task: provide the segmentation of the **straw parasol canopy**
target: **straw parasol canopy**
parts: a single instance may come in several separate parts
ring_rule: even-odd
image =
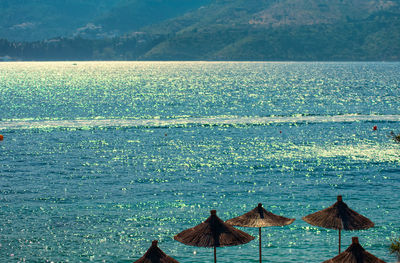
[[[225,222],[229,224],[234,226],[249,227],[255,227],[259,228],[259,255],[260,263],[262,262],[261,245],[261,227],[279,226],[283,226],[291,224],[295,219],[288,218],[274,214],[268,211],[263,208],[260,202],[257,207],[246,213],[241,216],[230,219]]]
[[[339,230],[339,252],[340,254],[341,236],[341,230],[361,230],[370,228],[374,226],[374,223],[370,220],[349,208],[346,203],[344,203],[341,196],[337,196],[337,202],[331,206],[327,208],[312,214],[303,217],[303,220],[312,225],[326,228]]]
[[[346,250],[335,257],[329,260],[322,262],[325,263],[384,263],[386,262],[382,260],[371,254],[364,249],[359,243],[358,237],[353,237],[352,239],[352,243]]]
[[[158,242],[157,240],[154,240],[151,246],[147,251],[141,258],[134,262],[135,263],[179,263],[178,261],[167,255],[157,246]]]
[[[183,231],[175,236],[174,235],[174,239],[184,244],[193,246],[202,247],[214,247],[214,262],[216,262],[216,247],[231,246],[245,244],[249,242],[255,238],[240,230],[239,230],[228,224],[224,223],[216,214],[216,210],[211,210],[211,216],[206,220],[202,223],[192,228]]]
[[[283,226],[291,224],[295,219],[288,218],[274,214],[270,212],[263,208],[260,202],[257,207],[246,213],[241,216],[230,219],[225,222],[234,226],[251,227],[258,227],[256,228],[264,227],[279,226]]]

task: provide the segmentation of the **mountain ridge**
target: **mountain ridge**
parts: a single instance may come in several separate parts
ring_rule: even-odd
[[[249,0],[245,2],[238,0],[215,1],[207,7],[178,18],[166,21],[148,30],[154,32],[170,32],[171,36],[167,40],[158,44],[141,57],[142,59],[157,60],[167,60],[177,56],[183,59],[245,60],[374,60],[396,60],[400,58],[399,49],[400,19],[399,2],[390,1],[372,0],[368,1],[356,0],[347,1],[335,0],[328,1],[324,0]],[[296,19],[295,15],[285,18],[274,11],[279,10],[284,10],[293,6],[292,12],[296,11],[300,14],[308,10],[314,10],[314,18],[312,23],[308,20]],[[281,18],[274,23],[254,23],[261,15]],[[317,5],[324,10],[307,9],[312,4]],[[333,18],[325,16],[326,13],[331,14],[336,12],[341,15]],[[265,3],[265,9],[259,10],[259,3]],[[207,14],[207,19],[199,19]]]
[[[109,11],[96,16],[86,24],[76,29],[74,34],[56,38],[25,43],[17,41],[0,41],[0,55],[26,60],[55,60],[59,59],[98,60],[234,60],[292,60],[299,61],[320,60],[365,61],[400,60],[400,0],[227,0],[196,0],[185,6],[181,5],[185,0],[149,0],[142,2],[142,6],[138,5],[138,0],[120,0],[108,8]],[[140,17],[129,17],[139,10],[148,10]],[[166,14],[147,19],[152,14],[160,13],[159,6]],[[121,22],[131,20],[123,28]],[[121,8],[128,10],[127,14],[121,11]],[[121,16],[117,20],[113,20],[116,16]]]
[[[7,39],[14,41],[37,41],[59,37],[69,37],[80,36],[88,38],[103,38],[119,36],[135,31],[139,31],[141,27],[157,23],[170,18],[181,15],[188,11],[199,7],[210,2],[210,0],[94,0],[2,0],[0,3],[0,10],[2,14],[0,17],[0,38]]]

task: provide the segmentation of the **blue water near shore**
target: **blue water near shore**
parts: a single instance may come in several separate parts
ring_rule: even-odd
[[[211,209],[216,209],[219,218],[226,220],[251,210],[260,202],[273,213],[296,219],[290,226],[263,228],[263,256],[266,262],[321,262],[337,255],[338,231],[311,226],[303,221],[302,217],[332,205],[340,193],[349,207],[369,218],[375,223],[375,227],[367,230],[342,233],[342,251],[350,244],[352,236],[358,236],[365,249],[385,261],[394,262],[396,258],[388,253],[389,239],[400,236],[400,146],[388,136],[391,130],[400,134],[400,63],[218,63],[196,62],[88,62],[10,63],[0,63],[0,132],[5,138],[0,143],[0,262],[133,262],[144,254],[154,239],[159,240],[159,248],[180,262],[213,262],[212,249],[187,246],[173,240],[174,235],[205,220]],[[217,248],[218,262],[258,262],[258,242],[255,240],[242,246]],[[259,229],[239,228],[257,237]]]

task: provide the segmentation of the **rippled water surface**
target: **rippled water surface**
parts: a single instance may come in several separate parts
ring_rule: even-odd
[[[394,262],[396,258],[388,253],[389,239],[400,236],[400,145],[391,140],[390,131],[400,133],[400,63],[214,63],[192,62],[55,62],[51,63],[0,63],[0,133],[5,137],[0,143],[0,262],[133,262],[144,254],[154,239],[159,240],[159,248],[180,262],[213,262],[212,249],[187,246],[173,240],[174,235],[205,220],[211,209],[216,209],[219,217],[226,220],[252,210],[260,201],[270,212],[297,219],[290,226],[263,228],[263,258],[269,262],[321,262],[337,255],[338,231],[311,226],[303,221],[302,217],[332,205],[339,193],[350,207],[375,222],[375,228],[353,232],[342,232],[342,251],[350,245],[352,236],[359,236],[360,242],[367,250],[385,261]],[[258,262],[258,239],[245,245],[217,248],[218,262]],[[257,237],[259,229],[239,228]]]

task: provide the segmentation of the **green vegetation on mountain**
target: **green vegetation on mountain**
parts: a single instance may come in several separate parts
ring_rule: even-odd
[[[88,23],[96,17],[110,9],[114,4],[115,0],[0,0],[0,7],[1,12],[0,19],[0,38],[6,38],[11,40],[24,41],[30,41],[62,36],[70,36],[80,28],[84,27]]]
[[[0,38],[4,38],[19,41],[31,41],[42,40],[57,37],[73,37],[77,35],[88,38],[101,38],[117,36],[130,32],[137,31],[142,27],[154,24],[165,20],[171,18],[182,15],[186,12],[199,8],[200,6],[209,4],[211,0],[0,0]]]
[[[127,60],[260,60],[325,61],[329,60],[338,61],[393,61],[400,60],[400,0],[245,0],[201,0],[191,1],[183,0],[120,0],[104,15],[94,18],[91,30],[95,30],[100,25],[103,32],[132,32],[112,37],[87,39],[86,34],[79,34],[72,38],[64,37],[33,42],[24,42],[0,41],[0,56],[9,56],[17,59],[32,60],[106,60],[110,59]]]
[[[152,25],[184,14],[185,13],[196,9],[203,5],[209,4],[211,0],[145,0],[120,0],[117,5],[102,16],[94,20],[94,24],[102,26],[105,31],[114,31],[116,30],[121,33],[140,30],[142,27]]]
[[[345,60],[400,60],[400,15],[379,13],[362,20],[344,23],[277,27],[273,28],[266,28],[230,27],[216,26],[208,29],[204,28],[190,31],[181,31],[153,48],[141,57],[145,59],[166,60],[176,57],[180,59],[231,60]]]

